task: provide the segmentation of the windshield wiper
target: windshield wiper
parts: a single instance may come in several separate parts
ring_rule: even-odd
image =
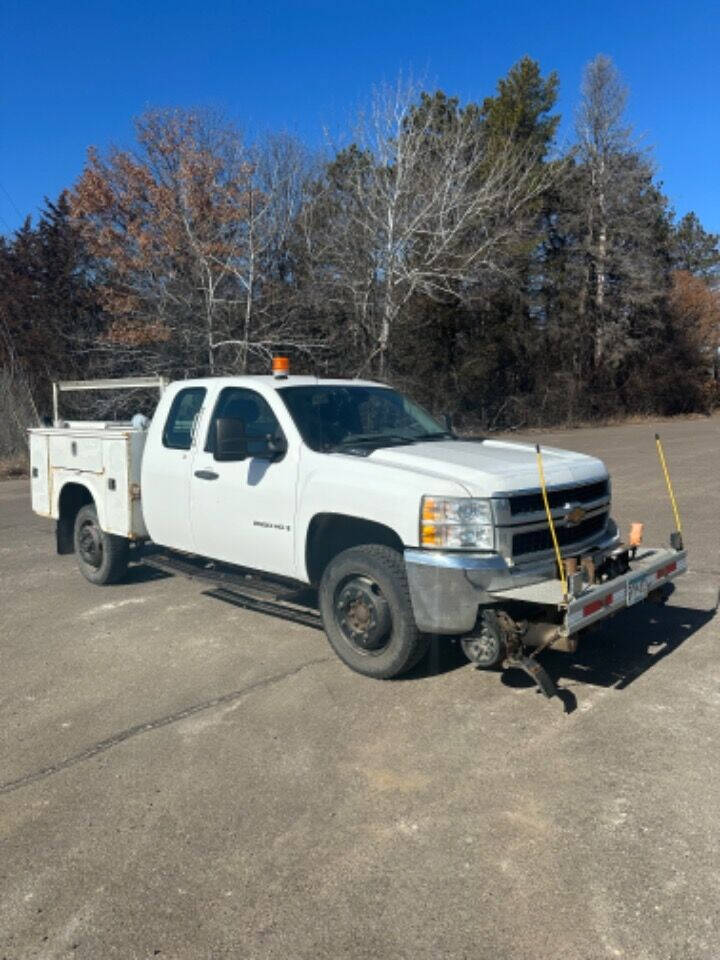
[[[436,432],[430,432],[418,435],[412,438],[416,441],[423,440],[448,439],[446,438],[456,439],[455,434],[449,431],[438,431]]]
[[[356,445],[363,446],[367,444],[372,445],[377,447],[391,445],[404,445],[414,443],[416,438],[393,434],[383,435],[360,434],[350,437],[331,447],[330,450],[337,450],[351,448]]]

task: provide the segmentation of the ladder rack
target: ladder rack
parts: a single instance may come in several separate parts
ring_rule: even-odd
[[[67,381],[52,382],[53,396],[53,424],[57,425],[59,418],[59,393],[66,392],[101,390],[130,389],[150,388],[158,389],[160,397],[170,381],[165,377],[157,375],[154,376],[140,376],[123,378]]]

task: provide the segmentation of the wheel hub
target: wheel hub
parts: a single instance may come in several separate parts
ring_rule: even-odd
[[[79,551],[82,559],[87,563],[95,568],[99,568],[102,563],[102,541],[99,528],[93,522],[88,522],[83,525],[80,531],[79,540]]]
[[[355,577],[342,584],[336,595],[334,607],[338,624],[344,635],[353,645],[364,651],[374,651],[385,645],[391,626],[391,618],[388,604],[377,585],[367,577]]]
[[[502,660],[505,652],[505,647],[502,635],[497,623],[497,619],[492,612],[486,611],[482,618],[479,631],[461,639],[462,649],[469,660],[481,667],[490,667]]]

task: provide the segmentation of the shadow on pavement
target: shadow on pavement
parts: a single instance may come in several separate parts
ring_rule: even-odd
[[[717,610],[663,605],[646,601],[604,621],[580,639],[577,652],[570,654],[549,650],[544,651],[537,657],[557,688],[566,713],[572,712],[578,703],[569,686],[584,684],[622,690],[661,660],[673,652],[714,617]],[[444,674],[469,665],[459,642],[451,637],[432,637],[427,655],[410,671],[396,678],[396,682],[417,680]],[[292,588],[288,585],[281,592],[292,605],[305,608],[317,617],[312,627],[321,628],[316,593],[312,588]],[[147,549],[137,553],[139,562],[130,566],[124,583],[139,583],[165,578],[173,574],[142,563],[142,559],[150,553]],[[507,687],[534,689],[540,693],[533,679],[520,669],[498,670],[492,670]],[[276,610],[263,608],[262,612],[290,620],[297,619],[279,606]],[[214,564],[212,569],[223,570],[225,565]],[[213,591],[202,591],[204,595],[214,596]]]
[[[545,669],[560,689],[566,712],[573,712],[575,699],[567,684],[584,684],[622,690],[652,667],[679,648],[685,641],[715,616],[715,609],[700,609],[678,606],[658,606],[647,603],[627,611],[607,621],[581,639],[576,654],[565,654],[549,650],[541,654],[540,659]],[[516,688],[534,688],[534,682],[519,669],[503,672],[502,681],[505,685]]]
[[[558,694],[566,713],[571,713],[577,706],[576,696],[568,686],[587,685],[623,690],[649,669],[676,650],[715,616],[716,610],[644,603],[607,620],[580,639],[577,653],[571,654],[548,650],[540,654],[539,660],[559,689]],[[446,637],[432,639],[428,654],[415,668],[396,680],[418,680],[470,666],[459,644]],[[498,680],[508,687],[539,691],[532,679],[520,669],[498,670]]]
[[[469,666],[469,662],[456,639],[445,636],[431,637],[430,644],[427,655],[411,670],[393,679],[393,682],[421,679],[447,673],[460,668]]]
[[[131,563],[125,576],[121,581],[121,585],[138,584],[170,578],[170,574],[150,567],[140,562],[137,563]]]

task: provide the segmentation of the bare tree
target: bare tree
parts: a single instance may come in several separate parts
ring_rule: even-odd
[[[247,168],[249,181],[246,217],[236,238],[235,248],[227,252],[223,265],[235,279],[244,297],[239,335],[215,342],[214,349],[236,349],[236,367],[245,373],[251,357],[266,359],[280,346],[293,348],[299,352],[311,350],[317,345],[295,334],[286,306],[292,295],[287,257],[290,234],[303,203],[313,168],[310,155],[294,138],[281,134],[266,136],[247,151]],[[278,286],[283,287],[281,303],[272,294]]]
[[[27,453],[27,429],[29,425],[38,425],[41,420],[26,376],[17,358],[13,341],[3,317],[0,315],[0,391],[0,475],[4,468],[2,461],[15,457],[25,460]]]
[[[321,194],[306,213],[306,233],[326,283],[346,306],[356,329],[355,342],[365,342],[365,355],[359,368],[375,366],[380,378],[387,375],[389,343],[400,313],[418,293],[437,301],[461,297],[476,286],[484,273],[502,270],[502,250],[516,237],[532,200],[547,188],[550,170],[528,162],[527,154],[510,141],[487,151],[475,112],[459,110],[455,101],[447,101],[442,125],[428,108],[429,97],[418,106],[415,89],[402,83],[376,91],[369,113],[361,118],[352,147],[340,153],[327,169]]]
[[[627,151],[630,144],[630,131],[621,124],[627,100],[627,91],[610,59],[599,54],[586,68],[582,88],[582,101],[578,110],[577,129],[581,157],[589,171],[594,204],[588,213],[594,228],[588,232],[596,241],[595,302],[599,310],[603,307],[607,277],[608,202],[615,157]]]
[[[91,149],[85,170],[72,195],[72,212],[90,249],[104,269],[101,285],[105,309],[114,319],[103,345],[116,357],[123,347],[157,368],[169,366],[189,372],[247,369],[250,355],[271,353],[274,345],[291,339],[282,324],[259,308],[263,282],[274,270],[272,259],[281,247],[295,208],[303,154],[288,138],[268,140],[261,147],[246,147],[238,130],[205,111],[151,111],[137,121],[138,153],[114,150],[106,160]]]
[[[582,89],[582,99],[577,116],[579,175],[578,191],[581,198],[579,233],[583,238],[584,266],[579,285],[578,315],[580,329],[588,330],[592,341],[592,360],[594,368],[621,363],[636,339],[632,324],[642,311],[649,311],[667,289],[667,263],[663,258],[668,242],[669,223],[665,210],[666,202],[653,182],[653,167],[647,154],[639,148],[623,118],[627,100],[627,91],[612,61],[604,55],[599,55],[586,66]]]
[[[217,124],[209,115],[183,111],[151,111],[136,122],[139,152],[113,150],[105,160],[94,150],[89,150],[88,163],[71,197],[72,212],[91,251],[103,266],[101,291],[107,312],[114,318],[106,338],[109,349],[118,353],[123,346],[162,354],[168,349],[185,368],[200,351],[210,372],[214,367],[214,343],[221,314],[231,307],[234,295],[229,290],[227,267],[216,262],[218,252],[225,253],[235,220],[246,218],[248,183],[241,143],[233,131]]]

